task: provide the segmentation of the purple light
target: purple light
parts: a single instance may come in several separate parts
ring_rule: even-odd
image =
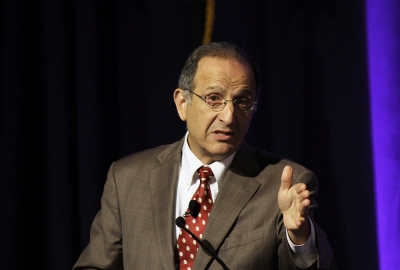
[[[374,161],[375,191],[380,267],[385,270],[400,269],[400,18],[400,0],[367,0],[367,20],[368,42],[370,86],[371,115]]]

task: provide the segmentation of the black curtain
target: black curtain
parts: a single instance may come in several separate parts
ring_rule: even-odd
[[[1,24],[0,63],[1,106],[0,159],[0,259],[2,269],[70,269],[88,242],[91,223],[100,206],[100,199],[108,168],[112,161],[133,152],[179,140],[185,133],[184,123],[179,120],[172,98],[184,61],[198,43],[204,4],[189,0],[157,1],[133,0],[129,1],[5,0],[0,3]],[[370,132],[364,1],[326,0],[243,1],[219,0],[216,3],[213,40],[234,42],[254,56],[263,71],[261,98],[247,140],[251,144],[294,160],[315,171],[320,181],[319,208],[316,219],[327,233],[340,269],[378,269]]]

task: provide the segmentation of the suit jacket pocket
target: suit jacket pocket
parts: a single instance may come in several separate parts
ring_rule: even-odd
[[[225,241],[221,247],[220,250],[221,251],[235,247],[242,245],[243,245],[256,241],[266,237],[267,233],[266,234],[266,230],[263,226],[254,230],[238,234],[238,233],[233,234],[235,235],[231,235],[225,239]]]

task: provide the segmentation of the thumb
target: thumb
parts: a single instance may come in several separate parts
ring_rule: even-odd
[[[280,189],[281,193],[283,191],[287,192],[291,186],[292,184],[293,173],[292,168],[291,166],[285,166],[282,173],[281,180],[281,184]]]

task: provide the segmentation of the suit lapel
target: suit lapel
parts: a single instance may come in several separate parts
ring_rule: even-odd
[[[234,159],[221,184],[219,193],[212,210],[205,230],[203,236],[203,240],[208,240],[215,249],[219,248],[241,211],[260,186],[259,182],[255,180],[252,176],[256,174],[259,170],[256,160],[247,144],[243,143],[241,148],[237,152]],[[194,269],[205,269],[212,258],[204,252],[200,248],[195,260]]]
[[[179,166],[181,159],[182,140],[170,146],[157,156],[160,163],[160,166],[154,169],[149,172],[149,177],[152,200],[152,209],[154,217],[154,225],[157,242],[157,246],[159,247],[159,255],[163,262],[164,269],[175,269],[175,244],[176,240],[175,231],[175,204],[176,192],[179,170]]]

